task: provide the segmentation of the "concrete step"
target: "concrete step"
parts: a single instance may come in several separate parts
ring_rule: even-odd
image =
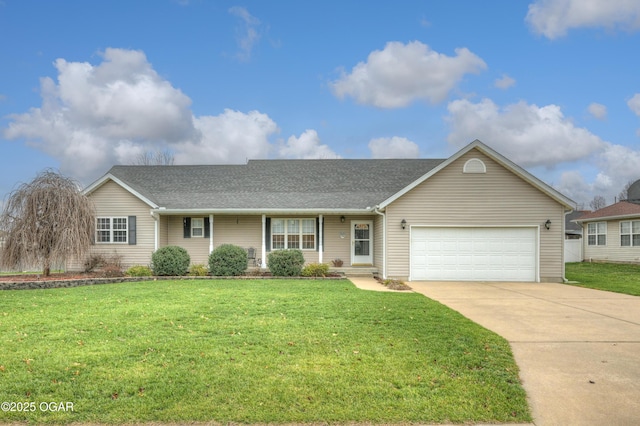
[[[335,272],[343,275],[347,277],[365,277],[372,278],[378,274],[378,269],[374,267],[331,267],[330,270],[331,272]]]

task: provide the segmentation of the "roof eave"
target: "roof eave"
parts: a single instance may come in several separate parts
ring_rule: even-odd
[[[85,195],[89,195],[102,186],[110,180],[114,182],[133,195],[148,205],[153,209],[160,207],[158,205],[144,196],[124,182],[110,173],[108,173],[84,189],[82,192]]]
[[[635,213],[616,215],[604,216],[598,217],[584,218],[580,218],[572,221],[578,223],[588,222],[601,221],[605,221],[623,219],[627,219],[640,218],[640,212]]]
[[[277,209],[267,208],[211,208],[183,209],[170,209],[162,207],[156,207],[151,212],[163,215],[198,215],[221,214],[250,215],[268,214],[309,215],[328,214],[326,215],[349,214],[373,214],[373,208],[355,209],[346,209],[342,208],[330,209],[289,208],[281,208]]]

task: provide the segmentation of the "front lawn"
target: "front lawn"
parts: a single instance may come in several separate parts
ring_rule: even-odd
[[[566,278],[574,285],[601,290],[623,293],[631,295],[640,296],[640,265],[632,264],[593,263],[584,262],[580,263],[566,263]]]
[[[183,422],[302,423],[318,422],[347,423],[526,422],[532,420],[507,341],[436,302],[415,293],[386,293],[359,290],[347,280],[187,280],[127,283],[46,290],[0,291],[0,399],[29,412],[0,411],[0,422],[67,423]]]

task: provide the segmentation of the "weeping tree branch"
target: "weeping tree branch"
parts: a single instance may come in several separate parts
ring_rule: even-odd
[[[23,184],[11,193],[0,217],[0,228],[4,233],[5,242],[0,263],[5,267],[14,268],[24,263],[41,265],[45,276],[49,276],[51,266],[65,261],[70,257],[81,257],[87,252],[92,241],[95,224],[94,207],[90,200],[80,192],[79,187],[74,181],[51,170],[45,170],[29,183]]]

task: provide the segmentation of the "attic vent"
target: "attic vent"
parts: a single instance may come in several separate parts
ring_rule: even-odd
[[[472,158],[465,163],[463,169],[463,173],[486,173],[486,167],[484,163],[484,162],[479,159],[475,158]]]

